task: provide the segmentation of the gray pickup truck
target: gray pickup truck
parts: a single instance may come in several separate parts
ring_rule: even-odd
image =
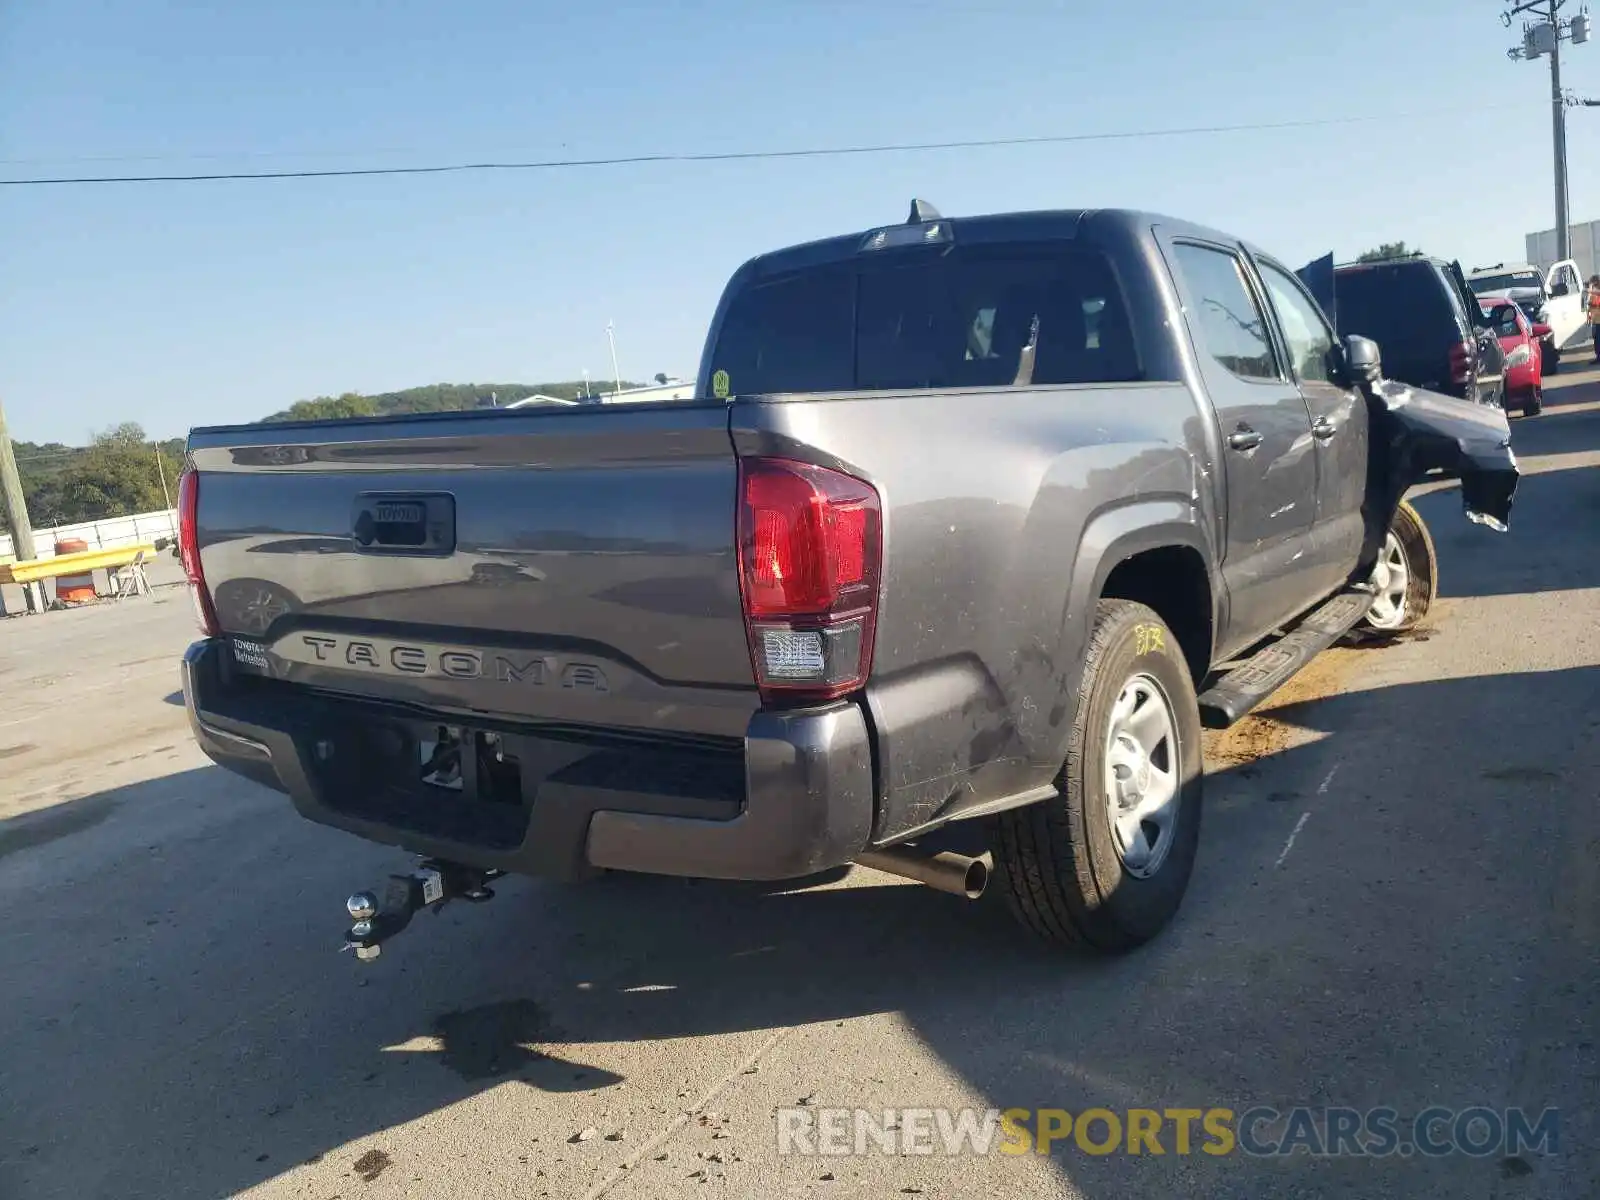
[[[288,794],[304,817],[424,856],[417,870],[350,898],[348,944],[368,959],[420,909],[460,896],[482,900],[502,872],[576,878],[606,869],[719,879],[790,880],[861,862],[973,897],[993,878],[1023,922],[1050,940],[1114,952],[1153,937],[1178,909],[1196,856],[1201,814],[1201,727],[1231,724],[1341,636],[1395,633],[1420,620],[1435,592],[1432,542],[1403,492],[1424,477],[1458,477],[1468,517],[1504,529],[1517,479],[1504,413],[1383,382],[1376,345],[1336,337],[1302,277],[1238,239],[1172,219],[1123,211],[1067,211],[946,219],[918,201],[905,223],[761,255],[734,274],[711,323],[695,401],[195,429],[181,488],[181,550],[205,634],[184,656],[183,689],[197,742],[219,764]],[[981,854],[955,852],[956,835],[983,834]]]

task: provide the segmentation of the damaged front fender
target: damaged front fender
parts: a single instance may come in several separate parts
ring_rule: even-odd
[[[1415,484],[1434,479],[1459,479],[1466,518],[1500,532],[1507,531],[1519,474],[1507,417],[1504,410],[1386,380],[1379,380],[1363,387],[1368,405],[1370,433],[1365,545],[1360,570],[1370,570],[1404,493]]]

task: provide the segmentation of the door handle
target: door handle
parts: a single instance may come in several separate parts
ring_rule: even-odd
[[[1228,438],[1228,444],[1232,449],[1240,451],[1247,451],[1257,448],[1263,441],[1263,434],[1241,423]]]
[[[1337,427],[1325,417],[1318,417],[1313,423],[1311,429],[1314,438],[1323,441],[1330,439],[1337,433]]]

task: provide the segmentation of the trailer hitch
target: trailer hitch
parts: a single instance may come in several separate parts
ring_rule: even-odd
[[[494,892],[487,884],[504,873],[497,869],[481,869],[440,860],[425,859],[409,874],[390,876],[382,902],[370,891],[355,892],[347,901],[347,911],[353,922],[345,936],[344,950],[353,950],[358,961],[372,961],[380,956],[382,945],[405,929],[418,912],[431,908],[436,913],[449,901],[457,898],[481,904],[493,898]]]

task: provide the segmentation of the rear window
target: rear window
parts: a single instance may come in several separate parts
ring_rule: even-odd
[[[1543,280],[1536,271],[1523,271],[1471,278],[1468,282],[1472,290],[1478,294],[1500,294],[1510,289],[1542,288]]]
[[[1108,260],[1098,252],[1060,246],[1009,246],[916,251],[909,256],[863,257],[785,276],[751,287],[731,301],[711,359],[716,391],[730,394],[1014,386],[1133,381],[1141,376],[1124,300]]]
[[[1366,336],[1387,347],[1420,339],[1459,336],[1458,314],[1444,279],[1431,264],[1415,263],[1365,267],[1337,273],[1335,287],[1337,319],[1340,334]]]

